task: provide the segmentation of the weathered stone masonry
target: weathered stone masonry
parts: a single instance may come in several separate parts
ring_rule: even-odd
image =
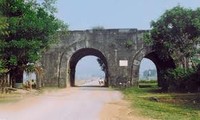
[[[137,85],[137,81],[139,76],[139,69],[140,61],[145,57],[152,59],[156,66],[158,70],[162,69],[162,63],[157,64],[158,58],[152,57],[153,51],[148,47],[144,45],[143,38],[143,34],[148,31],[133,29],[103,29],[101,30],[96,30],[74,31],[70,31],[68,36],[61,36],[61,40],[58,44],[51,47],[43,56],[42,61],[41,59],[42,66],[44,70],[44,78],[43,80],[44,86],[57,86],[61,87],[74,86],[75,74],[75,68],[78,61],[83,57],[89,55],[93,55],[98,57],[103,60],[106,65],[107,70],[106,73],[106,86],[117,86],[124,85],[128,86]]]

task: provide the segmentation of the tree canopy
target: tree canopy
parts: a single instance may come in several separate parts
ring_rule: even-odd
[[[4,51],[2,51],[3,49],[1,48],[4,48],[4,42],[3,38],[4,36],[9,34],[8,31],[4,30],[8,27],[8,25],[5,20],[4,17],[0,17],[0,53]],[[6,71],[4,64],[4,62],[2,58],[0,58],[0,75]]]
[[[54,0],[46,0],[41,4],[40,4],[33,0],[1,0],[0,5],[0,17],[5,19],[7,25],[5,31],[9,31],[8,35],[1,36],[0,54],[1,60],[2,58],[2,63],[6,70],[7,68],[14,80],[15,78],[17,82],[22,82],[22,73],[25,69],[30,68],[30,66],[36,63],[40,58],[42,53],[51,45],[53,41],[58,40],[57,33],[58,31],[63,29],[67,30],[67,26],[61,21],[56,18],[54,14],[56,10],[53,6]],[[2,28],[0,25],[0,30]]]
[[[145,42],[151,45],[153,50],[155,51],[160,59],[165,60],[172,58],[176,64],[176,69],[167,69],[160,71],[160,85],[163,90],[178,91],[198,91],[199,85],[199,61],[198,54],[199,56],[200,34],[200,8],[195,9],[185,8],[177,6],[168,10],[155,21],[152,21],[151,26],[152,28],[149,34],[144,35]]]
[[[152,21],[151,25],[152,29],[150,31],[150,36],[146,37],[151,40],[151,43],[155,51],[159,51],[159,56],[163,59],[167,59],[167,57],[171,56],[175,61],[178,64],[179,61],[181,61],[183,67],[187,67],[190,61],[194,55],[197,51],[197,47],[195,47],[198,43],[199,45],[200,27],[200,8],[199,8],[195,10],[181,7],[182,6],[177,6],[167,11],[156,21]]]

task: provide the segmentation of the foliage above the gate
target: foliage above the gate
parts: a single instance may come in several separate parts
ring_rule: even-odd
[[[160,56],[165,59],[164,57],[168,56],[172,56],[175,61],[181,61],[183,67],[187,67],[191,59],[197,51],[195,46],[197,45],[199,41],[200,31],[200,8],[199,8],[195,10],[181,7],[182,6],[177,6],[167,11],[156,21],[152,21],[151,25],[152,29],[150,32],[150,36],[145,38],[148,39],[148,38],[152,40],[153,41],[148,43],[153,43],[153,49],[157,51],[159,51]]]
[[[133,44],[133,40],[129,39],[128,39],[125,44],[125,47],[129,49],[130,48],[132,47],[134,43]]]

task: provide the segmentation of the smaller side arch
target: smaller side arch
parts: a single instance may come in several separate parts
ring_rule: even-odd
[[[151,52],[144,56],[144,58],[147,58],[151,60],[155,65],[157,69],[158,86],[161,87],[162,83],[161,72],[168,69],[173,69],[175,68],[175,64],[173,59],[170,57],[169,59],[165,60],[163,60],[159,57],[158,52]]]
[[[161,87],[162,85],[162,81],[163,83],[162,79],[161,72],[167,69],[174,69],[176,67],[175,64],[174,60],[171,57],[167,60],[162,60],[159,56],[159,52],[156,51],[148,52],[149,50],[141,48],[138,52],[134,57],[132,64],[131,71],[132,77],[132,81],[134,81],[134,79],[137,79],[137,83],[138,85],[139,76],[136,76],[139,74],[140,64],[140,63],[144,57],[145,58],[149,59],[155,64],[157,71],[157,76],[158,86]],[[139,62],[139,64],[135,64],[134,61]]]

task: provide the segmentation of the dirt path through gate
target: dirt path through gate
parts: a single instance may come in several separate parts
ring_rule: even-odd
[[[5,104],[0,104],[0,120],[143,120],[143,118],[138,116],[134,115],[132,110],[129,109],[129,103],[123,100],[123,96],[119,91],[115,91],[108,88],[96,87],[80,87],[78,88],[71,88],[59,90],[52,92],[47,92],[41,95],[26,98],[18,102],[9,103]]]

